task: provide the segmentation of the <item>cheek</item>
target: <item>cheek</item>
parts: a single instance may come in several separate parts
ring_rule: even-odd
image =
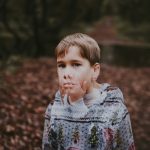
[[[81,82],[82,83],[84,81],[90,82],[91,81],[91,77],[90,70],[84,70],[80,72],[76,72],[76,76],[77,80]]]
[[[57,70],[58,78],[60,78],[62,76],[62,72],[59,70]]]
[[[59,84],[62,84],[63,75],[62,71],[58,70],[57,69],[58,81],[59,79]]]

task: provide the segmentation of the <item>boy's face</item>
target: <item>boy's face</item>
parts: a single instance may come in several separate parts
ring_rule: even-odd
[[[59,81],[60,86],[67,88],[69,87],[71,89],[75,88],[75,86],[79,83],[81,86],[81,88],[83,83],[85,80],[87,84],[86,88],[86,91],[89,92],[91,91],[93,87],[92,80],[93,67],[91,66],[89,61],[81,56],[80,51],[78,47],[73,46],[69,48],[67,53],[62,57],[58,57],[57,60],[57,69]]]

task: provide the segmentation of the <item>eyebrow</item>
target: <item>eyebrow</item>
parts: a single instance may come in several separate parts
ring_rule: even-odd
[[[71,63],[81,63],[81,61],[79,60],[74,59],[76,60],[70,60]],[[59,63],[57,64],[63,63],[65,62],[61,60],[56,62]]]

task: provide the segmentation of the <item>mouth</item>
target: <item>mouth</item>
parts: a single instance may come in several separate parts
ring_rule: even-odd
[[[64,87],[71,87],[75,85],[74,83],[64,83],[64,85],[63,83]]]

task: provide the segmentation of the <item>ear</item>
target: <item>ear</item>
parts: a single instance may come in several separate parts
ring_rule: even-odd
[[[93,71],[92,76],[92,80],[95,81],[96,81],[100,73],[100,64],[99,63],[95,63],[92,67]]]

